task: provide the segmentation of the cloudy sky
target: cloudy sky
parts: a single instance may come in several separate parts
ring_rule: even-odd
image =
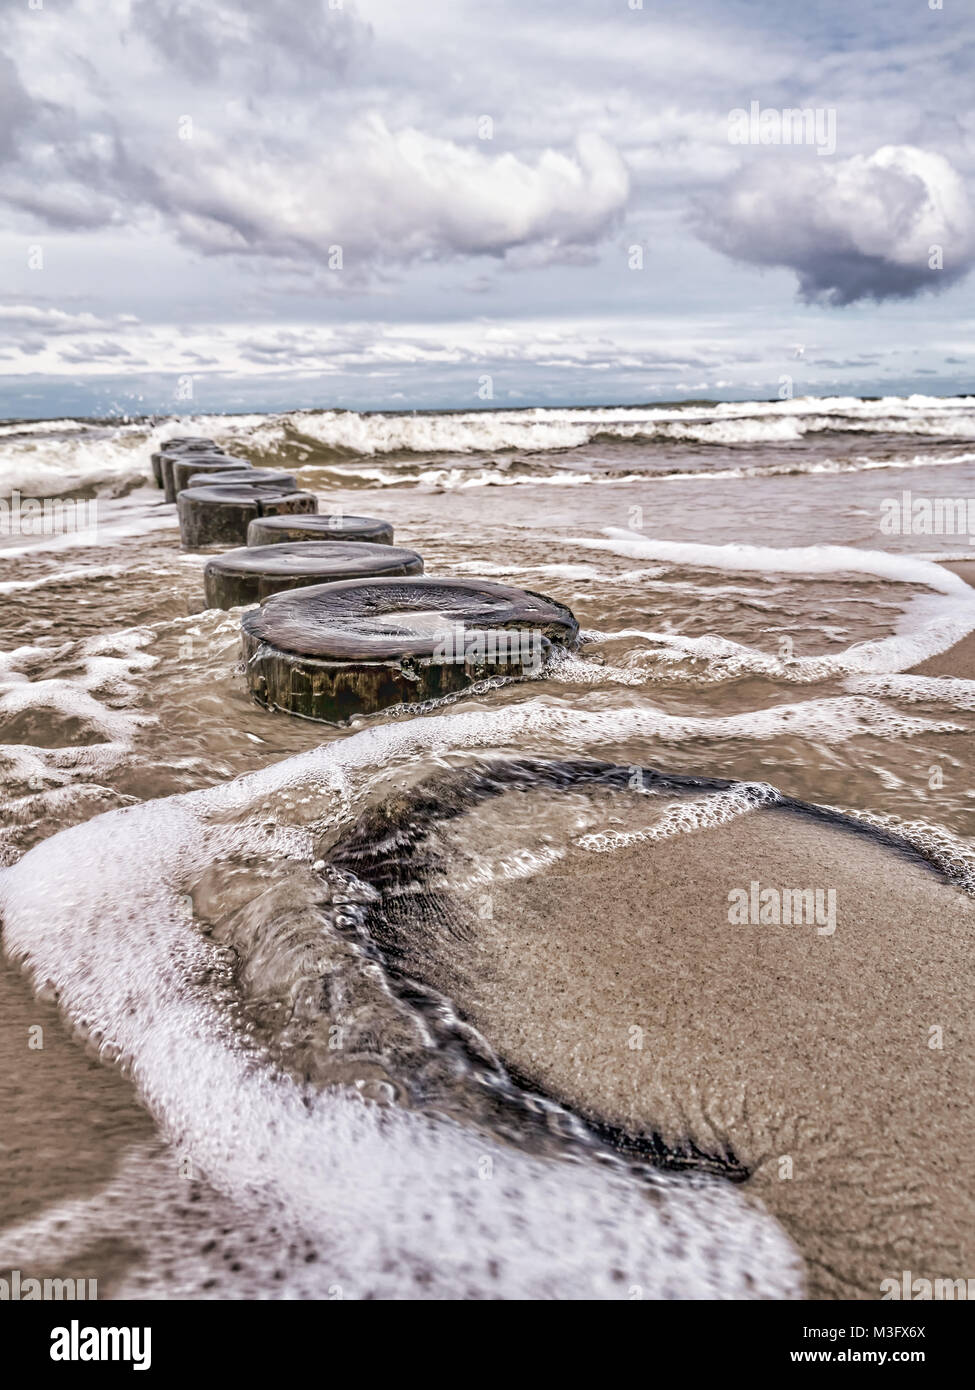
[[[762,0],[158,0],[0,0],[0,411],[5,417],[332,406],[399,409],[772,397],[788,375],[797,394],[970,391],[975,311],[975,10],[963,0],[828,0],[787,6]],[[803,143],[782,144],[782,110],[814,112]]]

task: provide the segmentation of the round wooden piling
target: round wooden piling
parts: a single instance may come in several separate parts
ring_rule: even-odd
[[[578,640],[578,624],[569,609],[547,597],[486,580],[424,577],[414,579],[384,578],[347,581],[291,590],[273,596],[242,618],[242,641],[248,685],[255,698],[265,706],[329,723],[403,703],[413,704],[463,689],[476,680],[495,676],[520,677],[539,670],[554,648],[571,648]]]
[[[225,455],[214,456],[204,455],[197,457],[191,454],[181,456],[172,463],[173,489],[177,497],[179,492],[193,485],[193,478],[201,478],[199,485],[206,485],[214,474],[233,474],[231,481],[236,481],[243,475],[255,472],[246,459]],[[247,481],[252,481],[248,475]]]
[[[205,453],[220,453],[224,452],[208,437],[174,437],[161,443],[159,449],[151,453],[150,458],[153,478],[157,486],[162,488],[164,484],[162,460],[164,452],[181,453],[191,449]]]
[[[228,608],[255,603],[279,591],[351,579],[384,576],[407,576],[423,574],[423,560],[415,551],[382,544],[317,541],[294,542],[236,549],[208,561],[204,573],[207,608]]]
[[[167,503],[174,503],[176,498],[175,482],[173,472],[176,462],[198,457],[201,461],[226,457],[225,451],[213,444],[205,446],[189,446],[177,449],[162,448],[160,464],[161,477]]]
[[[374,518],[341,514],[319,515],[304,517],[289,517],[285,516],[256,519],[248,529],[247,545],[260,546],[290,542],[320,540],[366,542],[374,544],[393,545],[394,529],[390,523]]]
[[[236,467],[220,472],[218,481],[221,486],[241,483],[250,486],[273,487],[279,490],[300,491],[295,475],[281,470],[253,468],[244,461],[235,461]],[[207,486],[217,481],[201,471],[199,473],[189,472],[184,487]]]
[[[260,516],[288,513],[314,513],[317,507],[317,500],[313,494],[237,483],[186,489],[179,494],[177,501],[182,547],[191,550],[244,545],[249,523]]]

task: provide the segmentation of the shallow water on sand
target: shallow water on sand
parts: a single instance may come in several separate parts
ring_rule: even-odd
[[[586,638],[578,652],[523,683],[494,684],[428,708],[394,710],[337,728],[271,714],[249,701],[238,666],[239,612],[202,611],[202,557],[180,553],[174,511],[140,480],[153,432],[137,426],[32,432],[2,441],[0,493],[57,477],[97,496],[97,527],[90,535],[0,535],[0,896],[5,951],[61,1009],[36,1002],[8,961],[0,1033],[13,1127],[1,1161],[18,1176],[0,1228],[0,1266],[99,1276],[106,1292],[344,1296],[766,1296],[877,1297],[887,1276],[968,1277],[972,1214],[952,1185],[971,1148],[967,879],[973,848],[975,677],[956,657],[975,620],[968,536],[883,534],[882,503],[891,497],[966,497],[973,490],[969,416],[887,405],[868,431],[852,406],[835,412],[837,428],[766,438],[705,443],[687,433],[729,429],[722,415],[633,439],[593,428],[585,444],[489,450],[476,438],[457,454],[353,453],[314,417],[197,419],[193,427],[259,462],[293,465],[326,509],[387,518],[432,574],[488,577],[548,594],[573,608]],[[944,872],[915,871],[872,841],[859,860],[758,810],[712,825],[676,811],[666,840],[627,838],[647,824],[597,796],[467,811],[445,850],[447,884],[491,908],[461,941],[416,933],[409,971],[368,882],[339,853],[361,819],[436,778],[526,756],[586,760],[757,784],[899,830]],[[729,924],[726,898],[739,882],[837,891],[837,931]]]

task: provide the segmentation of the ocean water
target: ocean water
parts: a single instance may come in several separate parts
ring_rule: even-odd
[[[834,808],[903,837],[965,894],[971,887],[975,801],[975,673],[915,673],[975,631],[975,591],[964,577],[975,552],[966,525],[892,526],[890,516],[975,495],[975,399],[910,398],[374,416],[332,411],[124,422],[60,421],[0,425],[0,499],[20,495],[20,521],[0,526],[0,910],[10,1017],[22,1032],[40,1020],[69,1067],[86,1058],[76,1097],[56,1101],[61,1132],[105,1116],[50,1190],[26,1177],[19,1201],[0,1209],[0,1267],[93,1268],[107,1293],[217,1297],[865,1297],[908,1256],[896,1241],[835,1279],[748,1173],[771,1156],[739,1154],[731,1129],[627,1137],[509,1055],[451,988],[408,981],[369,928],[373,889],[342,864],[341,844],[364,817],[435,780],[529,757],[560,765],[581,759],[743,784],[686,806],[677,790],[662,831],[706,863],[709,832],[779,795]],[[397,708],[336,728],[269,713],[249,701],[238,663],[239,613],[203,610],[202,556],[181,553],[174,511],[151,485],[149,452],[170,434],[205,434],[256,464],[289,467],[326,509],[386,518],[432,574],[488,577],[550,595],[573,608],[584,632],[581,648],[522,683],[493,682],[431,706]],[[503,816],[467,878],[535,878],[568,852],[657,842],[631,815],[581,804],[534,839],[505,836]],[[6,1097],[19,1135],[6,1160],[31,1172],[29,1112],[44,1112],[46,1091],[24,1077]],[[52,499],[78,526],[29,519],[26,498]],[[22,1068],[31,1061],[9,1024],[3,1046]],[[923,975],[931,956],[926,945],[908,965]],[[950,1261],[957,1232],[930,1257]],[[620,873],[653,875],[629,856]],[[971,1138],[959,1119],[959,1155]]]

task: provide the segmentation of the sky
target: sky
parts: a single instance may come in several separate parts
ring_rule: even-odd
[[[968,393],[975,327],[975,9],[968,0],[815,0],[790,6],[760,0],[201,0],[0,0],[0,413],[4,418],[337,408],[392,410],[614,404],[841,394]]]

